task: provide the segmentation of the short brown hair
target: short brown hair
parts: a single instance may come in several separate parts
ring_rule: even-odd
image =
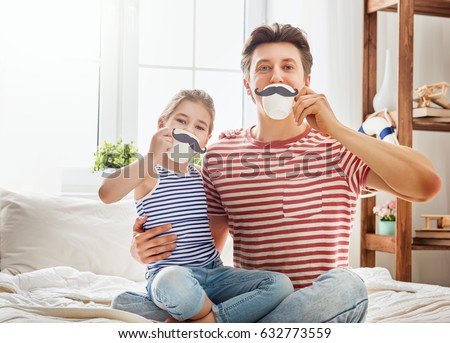
[[[267,25],[260,26],[253,30],[248,39],[244,45],[242,53],[241,68],[244,74],[244,77],[247,78],[250,72],[251,62],[254,50],[260,45],[265,43],[286,42],[292,44],[298,48],[303,66],[305,78],[311,73],[311,68],[313,63],[313,59],[308,42],[306,37],[306,33],[300,29],[289,24],[283,24],[275,23],[271,26]]]
[[[176,107],[184,100],[188,100],[192,102],[199,103],[203,104],[210,114],[211,116],[211,124],[208,131],[209,135],[213,131],[215,115],[215,108],[214,103],[212,97],[208,93],[203,90],[197,89],[184,89],[175,94],[171,100],[160,115],[158,120],[166,122],[173,113]]]

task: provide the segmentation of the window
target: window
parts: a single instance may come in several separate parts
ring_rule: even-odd
[[[136,141],[141,152],[147,151],[151,135],[156,129],[158,116],[174,94],[182,88],[203,88],[214,98],[216,109],[215,129],[211,143],[223,129],[243,127],[244,108],[249,99],[243,96],[240,54],[244,38],[248,33],[245,28],[249,12],[258,14],[249,22],[259,21],[258,11],[249,11],[250,6],[260,5],[265,1],[217,0],[26,0],[4,1],[0,3],[0,120],[0,149],[3,161],[8,161],[7,168],[0,168],[0,186],[14,189],[51,192],[96,192],[100,179],[90,173],[96,146],[104,140],[115,141],[121,136],[125,142]]]
[[[242,116],[243,110],[242,74],[240,68],[240,54],[244,37],[244,0],[168,0],[164,1],[154,0],[140,0],[139,7],[139,102],[138,139],[140,152],[148,150],[149,141],[157,126],[157,118],[171,98],[178,90],[185,88],[202,88],[214,98],[216,109],[215,129],[210,143],[217,139],[217,135],[224,129],[241,127],[243,122]]]
[[[61,191],[61,168],[85,167],[92,163],[92,154],[97,141],[98,101],[100,56],[101,0],[19,0],[17,1],[1,1],[0,6],[0,46],[2,46],[0,72],[0,141],[2,160],[8,166],[0,169],[0,184],[11,188],[41,191]]]

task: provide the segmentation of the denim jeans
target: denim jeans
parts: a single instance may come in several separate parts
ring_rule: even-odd
[[[311,286],[298,290],[287,297],[272,312],[256,322],[269,323],[315,323],[364,322],[367,311],[368,301],[366,288],[361,278],[350,270],[345,268],[336,268],[322,274]],[[158,321],[164,321],[168,316],[167,312],[159,308],[144,294],[139,294],[131,292],[126,292],[117,296],[112,303],[113,308],[130,312]]]
[[[203,306],[207,295],[214,304],[212,310],[218,323],[236,323],[255,322],[269,313],[288,296],[293,293],[293,286],[288,277],[283,274],[258,270],[246,270],[223,266],[222,260],[218,258],[206,267],[169,266],[149,275],[147,286],[148,296],[158,307],[165,310],[173,317],[178,320],[183,321],[190,318],[199,312]]]

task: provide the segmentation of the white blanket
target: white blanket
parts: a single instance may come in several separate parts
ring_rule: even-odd
[[[139,316],[110,308],[111,301],[116,295],[125,291],[145,292],[145,282],[138,283],[116,276],[106,276],[98,275],[88,272],[81,272],[69,267],[53,267],[14,276],[4,273],[0,273],[0,322],[150,322]],[[368,289],[369,297],[369,310],[366,322],[450,322],[450,288],[423,284],[399,282],[392,279],[386,268],[359,268],[354,270],[363,278]]]
[[[366,322],[394,322],[399,323],[403,322],[434,323],[450,323],[450,288],[433,285],[403,282],[393,280],[388,270],[384,268],[359,268],[354,270],[364,279],[369,295],[369,309]]]
[[[5,273],[0,273],[0,322],[136,322],[149,322],[142,317],[121,311],[114,310],[109,307],[112,299],[119,293],[129,290],[143,292],[145,288],[144,283],[137,283],[117,276],[102,276],[87,272],[81,272],[69,267],[54,267],[12,276]]]

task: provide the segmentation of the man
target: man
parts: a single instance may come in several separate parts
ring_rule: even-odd
[[[363,322],[367,309],[367,293],[363,283],[359,277],[345,267],[348,263],[348,246],[358,195],[362,189],[375,189],[389,192],[408,201],[428,201],[440,190],[441,182],[427,158],[410,148],[392,145],[361,134],[344,126],[337,120],[324,95],[316,93],[309,88],[312,59],[308,43],[302,31],[289,25],[275,25],[255,28],[244,47],[242,62],[245,89],[256,104],[258,119],[257,125],[212,145],[206,154],[203,171],[211,228],[218,250],[222,249],[229,231],[233,237],[235,267],[254,268],[282,272],[289,276],[297,290],[259,322]],[[176,235],[156,237],[170,228],[162,227],[142,233],[140,227],[144,218],[136,221],[132,252],[136,259],[144,263],[166,258],[176,243]],[[283,119],[273,119],[265,108],[261,90],[278,84],[295,91],[295,103],[289,115]],[[117,308],[139,313],[150,318],[159,319],[150,302],[135,294],[126,293],[118,297],[112,305]],[[402,177],[398,177],[398,170],[402,170]]]

